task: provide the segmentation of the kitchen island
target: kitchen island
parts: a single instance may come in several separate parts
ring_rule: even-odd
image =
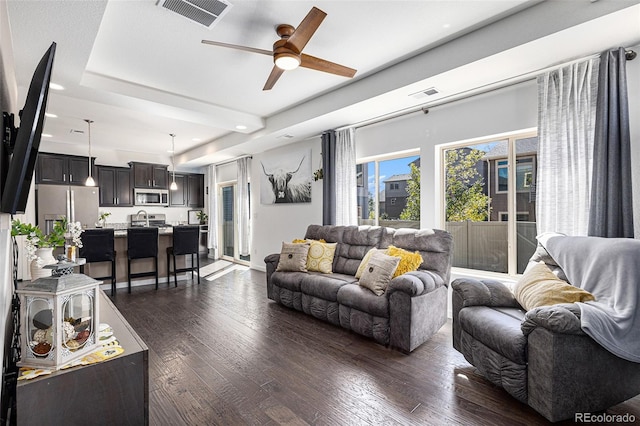
[[[127,230],[117,228],[114,230],[116,258],[116,288],[120,289],[128,287],[127,272]],[[159,284],[167,283],[167,266],[166,249],[172,246],[173,230],[171,226],[158,228],[159,237],[158,240],[158,266]],[[89,276],[94,277],[102,277],[110,274],[110,263],[106,262],[90,263],[85,265],[84,273]],[[132,273],[152,271],[154,262],[152,258],[146,259],[139,259],[132,262]],[[132,279],[132,286],[141,285],[155,284],[155,278],[151,276],[142,278]],[[186,264],[190,265],[190,256],[176,256],[177,269],[184,268]],[[101,287],[104,291],[110,289],[110,280],[105,280]],[[178,280],[185,277],[184,273],[178,276]]]

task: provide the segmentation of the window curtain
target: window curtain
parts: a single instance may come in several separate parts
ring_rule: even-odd
[[[336,159],[335,155],[336,145],[336,134],[335,130],[327,130],[322,135],[322,152],[323,174],[323,225],[336,225],[336,198],[335,165]]]
[[[619,49],[603,52],[600,57],[598,84],[598,97],[595,127],[593,177],[589,223],[589,236],[634,238],[630,134],[626,71],[626,53],[624,47]]]
[[[249,157],[245,157],[237,160],[237,191],[238,213],[238,217],[237,221],[239,237],[238,246],[239,254],[242,256],[248,256],[250,253],[250,246],[249,248],[250,236],[249,187]]]
[[[536,208],[537,233],[554,231],[572,235],[587,235],[588,229],[592,171],[594,134],[597,94],[598,58],[592,58],[540,75],[537,80],[538,88],[538,113],[539,147]]]
[[[335,189],[336,225],[358,225],[357,212],[357,197],[356,164],[355,141],[354,128],[342,130],[336,132],[335,166]]]
[[[217,165],[210,165],[208,168],[208,188],[209,214],[208,233],[207,246],[209,250],[209,254],[215,259],[219,259],[218,243],[219,239],[218,232],[218,210],[217,187]]]

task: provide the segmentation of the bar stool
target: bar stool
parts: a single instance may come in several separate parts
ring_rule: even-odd
[[[128,292],[131,293],[131,279],[134,278],[149,276],[155,276],[155,285],[158,290],[158,227],[142,227],[138,228],[127,228],[127,259],[128,268],[127,272],[128,276]],[[145,259],[148,258],[154,258],[154,270],[145,272],[131,273],[131,261],[138,259]]]
[[[82,234],[82,240],[83,246],[79,250],[78,256],[86,259],[86,263],[111,262],[111,275],[100,277],[93,277],[97,280],[102,280],[111,279],[111,296],[114,296],[116,289],[116,252],[114,248],[114,228],[106,229],[91,229],[85,230]],[[80,265],[80,273],[84,273],[84,265]]]
[[[200,284],[199,261],[199,248],[200,226],[179,226],[173,227],[173,246],[167,247],[166,251],[167,255],[167,272],[168,284],[170,280],[170,258],[173,257],[173,272],[175,285],[177,288],[177,273],[191,271],[191,278],[194,279],[194,271],[198,272],[198,284]],[[179,269],[176,268],[176,255],[191,255],[191,266]],[[194,255],[196,260],[194,266]]]

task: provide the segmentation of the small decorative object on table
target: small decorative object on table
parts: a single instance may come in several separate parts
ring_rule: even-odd
[[[53,271],[52,276],[40,278],[34,281],[22,283],[16,291],[20,301],[21,333],[23,337],[21,344],[22,357],[18,365],[39,368],[59,369],[70,362],[82,357],[98,348],[99,302],[98,294],[100,282],[82,274],[74,274],[72,269],[85,261],[79,258],[77,263],[62,259],[56,263],[45,267]]]
[[[107,218],[112,214],[109,212],[103,212],[101,213],[100,213],[98,221],[98,227],[106,228],[106,222]]]
[[[45,235],[40,228],[29,223],[23,223],[16,219],[12,221],[12,236],[25,235],[26,239],[25,248],[27,260],[31,261],[30,270],[32,280],[51,275],[51,269],[44,269],[44,265],[56,263],[52,253],[54,248],[65,246],[65,240],[68,239],[72,241],[74,245],[82,247],[80,235],[83,231],[79,222],[69,224],[65,216],[61,216],[59,220],[55,222],[53,229],[49,234]]]
[[[208,215],[203,211],[198,211],[196,214],[197,217],[200,222],[200,224],[206,224],[208,219]]]

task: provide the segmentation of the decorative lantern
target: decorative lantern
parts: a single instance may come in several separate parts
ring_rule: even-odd
[[[80,258],[77,264],[62,259],[56,264],[44,266],[53,270],[52,276],[40,278],[32,282],[24,283],[16,290],[21,302],[21,341],[22,357],[18,365],[39,368],[59,369],[93,351],[99,347],[98,327],[99,323],[99,286],[100,282],[83,274],[74,274],[72,268],[85,260]]]

